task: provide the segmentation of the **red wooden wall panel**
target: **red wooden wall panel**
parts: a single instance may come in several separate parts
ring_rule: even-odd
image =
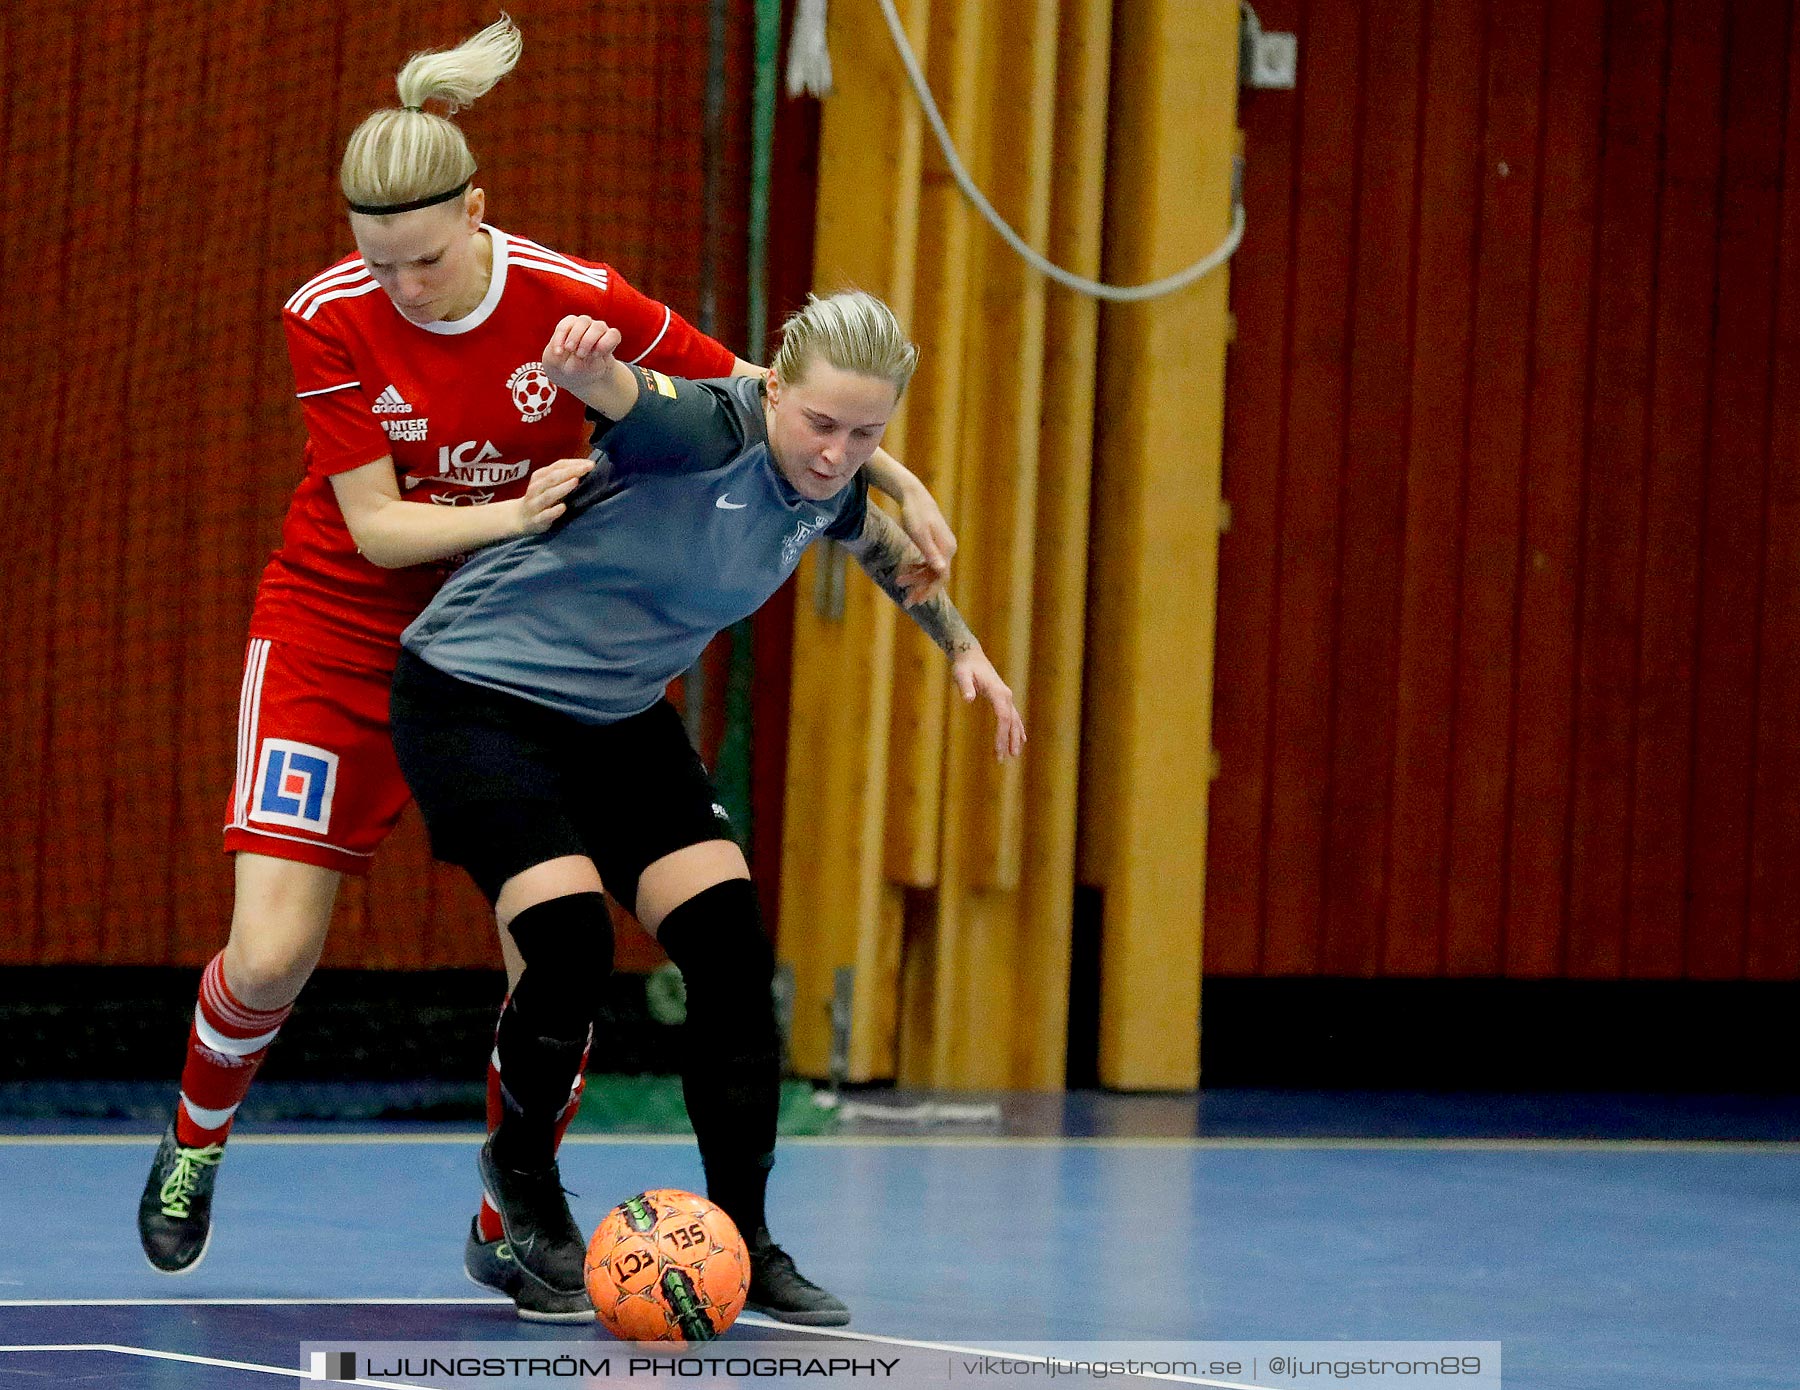
[[[1299,89],[1245,94],[1248,237],[1232,272],[1238,331],[1228,370],[1225,486],[1235,520],[1221,562],[1206,968],[1210,973],[1614,978],[1800,979],[1800,603],[1800,288],[1800,135],[1792,0],[1588,0],[1329,6],[1267,0],[1262,25],[1299,33]]]
[[[1392,818],[1381,972],[1429,976],[1440,969],[1441,941],[1434,928],[1442,907],[1449,851],[1450,722],[1421,716],[1448,708],[1454,697],[1460,551],[1466,480],[1458,470],[1441,467],[1438,460],[1459,455],[1470,424],[1470,346],[1473,332],[1474,252],[1480,184],[1481,108],[1464,95],[1480,89],[1486,36],[1480,13],[1468,7],[1433,13],[1425,40],[1413,283],[1409,290],[1415,326],[1408,370],[1410,402],[1407,436],[1392,772]],[[1433,288],[1428,300],[1417,297],[1420,284]]]
[[[1539,142],[1547,5],[1523,5],[1484,14],[1485,50],[1474,247],[1474,325],[1469,357],[1460,362],[1470,381],[1457,597],[1455,601],[1456,681],[1447,727],[1451,751],[1451,791],[1444,828],[1450,847],[1445,866],[1441,969],[1452,975],[1499,975],[1504,901],[1509,751],[1513,714],[1524,444],[1527,427],[1528,356],[1520,347],[1529,340]]]
[[[1575,746],[1569,863],[1570,901],[1565,942],[1564,972],[1579,979],[1618,975],[1623,959],[1625,892],[1639,575],[1645,558],[1642,546],[1642,488],[1649,378],[1653,238],[1647,233],[1655,226],[1664,9],[1652,0],[1608,6],[1604,104],[1600,129],[1599,218],[1594,250],[1595,294],[1590,332],[1592,361],[1587,382],[1580,565],[1581,596],[1576,633]]]
[[[1604,76],[1604,6],[1599,0],[1552,7],[1545,68],[1532,337],[1525,345],[1529,365],[1520,595],[1514,616],[1518,659],[1514,685],[1511,797],[1503,964],[1506,975],[1558,975],[1563,965],[1563,924],[1568,905],[1568,852],[1574,707],[1575,623],[1580,591],[1579,543],[1582,497],[1582,465],[1597,202],[1598,133]]]
[[[1800,934],[1793,926],[1800,912],[1800,717],[1800,606],[1785,597],[1800,594],[1800,436],[1800,191],[1787,186],[1790,174],[1800,166],[1800,51],[1796,45],[1796,17],[1790,13],[1786,38],[1787,67],[1775,335],[1771,392],[1769,461],[1757,719],[1757,741],[1746,973],[1754,977],[1789,978],[1800,971]]]
[[[38,314],[7,314],[8,331],[0,335],[1,379],[18,404],[3,415],[22,460],[52,460],[66,404],[61,366],[67,338],[58,329],[65,320],[75,249],[64,232],[73,217],[73,150],[65,134],[75,115],[78,44],[72,31],[39,36],[26,27],[16,8],[0,11],[5,40],[7,176],[32,190],[30,218],[5,220],[0,293],[40,306]],[[48,814],[50,779],[49,739],[54,556],[62,534],[61,525],[45,524],[44,495],[22,496],[7,483],[0,483],[17,528],[36,537],[36,544],[0,547],[0,567],[8,598],[8,675],[3,684],[9,741],[2,760],[12,852],[3,857],[4,889],[14,907],[8,933],[20,958],[33,959],[43,948],[48,856],[56,845]],[[40,74],[47,85],[42,100],[24,101],[31,73]],[[4,478],[46,476],[31,466],[6,470]]]
[[[1781,91],[1786,72],[1786,19],[1767,4],[1732,3],[1726,14],[1726,80],[1717,303],[1704,508],[1697,686],[1696,778],[1689,892],[1692,916],[1686,967],[1701,978],[1738,979],[1744,972],[1758,663],[1757,620],[1762,601],[1764,534],[1779,198],[1782,100],[1770,98]],[[1776,603],[1793,603],[1793,594],[1772,595]]]
[[[1241,750],[1233,781],[1242,794],[1213,802],[1209,832],[1215,863],[1231,866],[1230,872],[1210,878],[1205,950],[1213,968],[1229,974],[1257,974],[1263,954],[1266,923],[1265,861],[1268,844],[1273,737],[1274,637],[1279,599],[1280,480],[1287,447],[1286,379],[1282,367],[1290,348],[1294,308],[1288,289],[1288,256],[1269,256],[1237,261],[1231,269],[1236,293],[1245,301],[1271,305],[1270,311],[1238,321],[1232,354],[1239,367],[1236,402],[1225,418],[1224,487],[1232,502],[1230,526],[1220,541],[1219,600],[1221,627],[1232,622],[1242,681],[1216,685],[1214,706],[1215,742]],[[1259,208],[1259,235],[1287,247],[1296,235],[1293,211],[1298,199],[1294,154],[1300,131],[1298,104],[1287,102],[1244,111],[1245,136],[1266,154],[1245,169],[1246,197]]]
[[[1396,629],[1400,603],[1408,394],[1404,389],[1412,337],[1418,110],[1422,77],[1420,4],[1397,2],[1385,8],[1381,23],[1362,22],[1361,86],[1391,94],[1382,109],[1362,108],[1357,129],[1358,188],[1350,231],[1353,236],[1350,332],[1338,508],[1340,517],[1331,699],[1331,753],[1327,811],[1324,933],[1319,968],[1332,975],[1373,973],[1379,961],[1385,904],[1393,754]]]
[[[1640,576],[1642,624],[1639,647],[1626,966],[1634,977],[1675,978],[1681,976],[1688,858],[1688,809],[1693,787],[1694,653],[1710,371],[1708,343],[1716,289],[1722,85],[1724,75],[1723,6],[1673,6],[1670,12],[1663,192],[1656,228],[1655,313],[1646,487],[1645,557]]]
[[[1271,659],[1267,668],[1271,758],[1264,823],[1267,840],[1260,883],[1267,901],[1261,971],[1279,974],[1320,973],[1334,666],[1332,597],[1338,576],[1340,485],[1353,274],[1357,111],[1342,95],[1358,90],[1361,78],[1360,26],[1351,7],[1321,6],[1306,35],[1308,82],[1294,95],[1299,111],[1293,162],[1295,211],[1284,284],[1289,320],[1281,421],[1250,421],[1250,428],[1280,428],[1285,446],[1278,475],[1245,481],[1250,488],[1275,482],[1277,527]],[[1236,312],[1241,323],[1257,310],[1241,303]]]

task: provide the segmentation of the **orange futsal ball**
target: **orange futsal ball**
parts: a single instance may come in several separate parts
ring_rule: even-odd
[[[723,1210],[703,1197],[677,1189],[655,1189],[638,1194],[613,1209],[595,1230],[585,1257],[585,1282],[599,1321],[618,1338],[634,1341],[702,1342],[724,1333],[744,1307],[749,1287],[749,1257],[743,1237]]]

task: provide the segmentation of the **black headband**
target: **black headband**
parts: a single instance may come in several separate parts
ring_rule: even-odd
[[[441,193],[406,202],[385,205],[365,204],[348,202],[349,210],[356,213],[377,216],[398,214],[431,206],[446,202],[461,195],[468,189],[471,180],[465,179],[461,184]]]

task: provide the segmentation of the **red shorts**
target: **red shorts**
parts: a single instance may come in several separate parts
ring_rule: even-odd
[[[240,703],[236,778],[228,804],[224,847],[229,852],[245,850],[361,876],[368,871],[374,852],[396,824],[410,796],[394,755],[389,729],[390,673],[333,662],[297,646],[254,637],[249,643]]]

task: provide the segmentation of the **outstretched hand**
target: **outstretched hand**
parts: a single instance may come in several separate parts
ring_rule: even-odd
[[[569,315],[560,320],[543,352],[542,361],[546,373],[555,384],[585,400],[611,373],[622,337],[618,329],[586,315]]]
[[[910,489],[901,499],[900,524],[918,550],[921,558],[902,567],[896,577],[905,594],[902,605],[911,607],[944,592],[951,561],[957,549],[957,539],[939,505],[926,488]]]
[[[997,760],[1004,761],[1020,753],[1026,740],[1023,722],[1010,689],[1000,677],[980,646],[976,645],[956,657],[952,664],[952,677],[966,701],[972,701],[979,695],[985,697],[993,707],[996,716],[995,749]]]

